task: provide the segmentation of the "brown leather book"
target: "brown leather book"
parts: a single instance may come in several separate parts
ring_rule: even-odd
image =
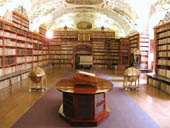
[[[73,80],[75,85],[88,85],[86,86],[91,85],[93,86],[97,83],[96,76],[94,73],[90,73],[82,71],[79,71],[75,72],[75,73],[73,77]]]

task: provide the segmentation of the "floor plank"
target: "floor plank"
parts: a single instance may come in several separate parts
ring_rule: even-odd
[[[8,128],[22,116],[24,112],[26,112],[40,97],[40,96],[44,94],[40,92],[35,92],[29,93],[28,90],[28,79],[25,80],[10,87],[0,90],[0,121],[1,127],[6,128]],[[167,94],[145,84],[141,84],[140,86],[140,90],[139,92],[133,91],[128,91],[127,93],[142,109],[152,117],[152,119],[156,121],[161,128],[166,128],[170,127],[170,95],[167,95]],[[116,82],[117,86],[122,86],[122,82],[123,78],[122,75],[123,73],[119,71],[107,70],[98,70],[97,72],[103,74],[106,79]],[[55,69],[50,69],[47,71],[48,87],[49,88],[55,84],[56,80],[60,78],[62,75],[68,71],[68,69],[61,69],[63,70]],[[146,78],[144,78],[141,82],[144,82]],[[97,70],[93,70],[94,73]],[[104,75],[104,74],[108,74],[109,75]]]

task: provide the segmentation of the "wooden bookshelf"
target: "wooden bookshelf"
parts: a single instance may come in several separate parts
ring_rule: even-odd
[[[54,39],[49,43],[50,59],[50,64],[51,62],[54,66],[54,63],[57,67],[64,68],[72,68],[73,66],[73,47],[74,43],[76,43],[78,39],[77,31],[55,31],[54,34]]]
[[[156,74],[157,74],[164,77],[170,78],[170,60],[169,62],[170,56],[170,51],[169,53],[170,47],[170,37],[169,39],[170,33],[169,31],[170,27],[170,22],[169,24],[165,24],[160,26],[158,26],[154,28],[155,32],[155,36],[156,52],[156,70],[155,68]]]
[[[44,33],[42,34],[31,32],[29,30],[29,21],[26,17],[22,16],[19,12],[13,11],[12,16],[12,23],[0,19],[0,71],[0,88],[3,88],[28,77],[28,73],[33,67],[40,66],[44,66],[48,64],[48,43],[45,37],[44,38]]]
[[[170,22],[159,26],[156,26],[154,29],[154,34],[155,52],[155,73],[154,75],[148,74],[148,83],[152,86],[162,90],[163,91],[169,94],[170,94],[170,37]]]
[[[112,39],[108,38],[110,39],[107,38],[106,43],[107,47],[106,45],[107,57],[106,55],[107,59],[106,63],[108,68],[112,68],[119,65],[120,63],[120,40],[118,39]]]
[[[74,67],[75,63],[76,55],[75,55],[77,51],[76,52],[77,46],[83,47],[78,50],[86,51],[86,54],[94,56],[93,57],[93,66],[95,69],[95,67],[99,68],[103,67],[107,68],[108,66],[108,62],[111,61],[110,64],[111,65],[115,63],[115,60],[112,59],[112,52],[116,50],[114,49],[110,49],[107,44],[109,42],[113,43],[114,38],[115,34],[114,32],[106,31],[85,31],[87,32],[77,31],[66,30],[62,31],[55,31],[54,34],[54,38],[50,43],[49,47],[50,51],[50,59],[51,63],[56,64],[59,66],[72,67]],[[90,51],[87,52],[87,49],[88,50]],[[108,53],[107,51],[108,49]]]
[[[141,61],[140,68],[143,69],[148,69],[148,60],[149,44],[149,35],[147,34],[146,34],[137,33],[133,34],[129,36],[130,44],[130,54],[133,54],[133,50],[136,48],[140,50],[141,54]],[[130,61],[132,61],[131,59]]]
[[[130,65],[130,43],[128,38],[120,38],[120,69],[123,70],[128,66]]]
[[[92,43],[92,48],[93,62],[93,68],[106,68],[106,66],[107,56],[106,56],[107,54],[105,42],[105,39],[103,39],[93,38]]]

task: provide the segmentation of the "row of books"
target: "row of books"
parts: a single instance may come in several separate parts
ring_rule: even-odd
[[[157,63],[161,65],[166,65],[167,64],[167,60],[165,59],[159,59],[158,58]]]
[[[72,59],[66,60],[68,59],[55,59],[53,60],[52,58],[52,63],[65,64],[71,63],[70,64],[72,63]]]
[[[105,49],[107,47],[105,46],[92,46],[93,49]]]
[[[3,44],[3,40],[1,38],[0,40],[0,46],[4,45]]]
[[[73,46],[73,42],[61,42],[60,45],[62,47],[72,47]]]
[[[67,54],[65,55],[69,54],[73,54],[73,51],[50,51],[50,54]]]
[[[17,15],[13,15],[12,17],[12,21],[14,21],[20,24],[22,23],[22,18],[18,17]]]
[[[157,68],[157,74],[162,76],[166,77],[166,71],[168,70],[159,68],[158,70]]]
[[[163,52],[158,52],[157,56],[158,54],[158,57],[170,57],[170,52],[166,51],[161,51]]]
[[[5,65],[9,65],[14,64],[16,63],[15,58],[14,56],[5,56]]]
[[[131,43],[130,48],[137,48],[138,46],[137,42],[136,44],[132,44]]]
[[[60,50],[73,50],[73,47],[60,47]]]
[[[14,24],[13,22],[14,26],[21,29],[22,25],[20,24],[18,24],[14,22]]]
[[[91,44],[92,42],[92,46],[93,44],[100,45],[100,44],[103,45],[101,44],[105,45],[106,43],[105,44],[106,40],[104,39],[97,39],[99,40],[96,39],[94,40],[92,40]]]
[[[30,69],[32,68],[32,64],[31,63],[27,63],[25,67],[25,70]],[[24,67],[23,67],[24,68]],[[24,69],[23,70],[24,70]]]
[[[25,49],[19,48],[16,49],[16,54],[19,55],[25,55]],[[14,48],[14,50],[15,50],[15,49]]]
[[[29,22],[28,18],[24,17],[23,19],[24,14],[23,16],[23,9],[19,8],[15,9],[15,10],[12,14],[12,19],[16,19],[21,20],[24,22],[29,24]],[[16,14],[22,15],[22,17],[21,17]]]
[[[116,42],[117,43],[114,43],[110,44],[112,43],[106,44],[106,47],[112,47],[110,48],[114,47],[112,48],[116,47],[120,47],[120,44]]]
[[[60,50],[60,46],[50,46],[49,44],[49,49],[52,50]]]
[[[37,50],[33,50],[33,55],[37,55],[46,54],[49,52],[47,51]]]
[[[167,56],[167,52],[165,51],[161,52],[158,52],[157,56],[160,57],[166,57]]]
[[[129,49],[122,49],[124,48],[120,49],[120,54],[125,53],[129,54],[127,53],[129,53]]]
[[[98,49],[94,49],[94,47],[92,51],[95,52],[107,52],[107,49],[100,49],[102,48]]]
[[[170,25],[166,25],[163,27],[161,27],[157,29],[158,34],[160,32],[161,32],[165,31],[170,30]]]
[[[29,43],[25,43],[17,41],[17,44],[15,41],[8,39],[4,39],[4,46],[11,46],[16,47],[14,46],[25,48],[33,48],[33,45]],[[3,41],[1,40],[0,40],[0,44],[1,46]],[[42,47],[43,46],[39,46],[41,50]]]
[[[0,68],[3,64],[3,62],[1,56],[0,59]]]
[[[72,59],[73,56],[71,55],[50,55],[50,58],[57,59]]]
[[[16,42],[9,39],[4,39],[4,46],[15,46],[16,44]]]
[[[92,56],[95,58],[100,59],[98,58],[102,58],[105,59],[103,58],[108,59],[119,59],[120,57],[120,55],[118,54],[107,54],[104,56]]]
[[[164,31],[166,32],[160,33],[159,34],[158,33],[157,38],[161,38],[168,37],[170,35],[170,31]]]
[[[42,49],[42,44],[33,43],[33,49]]]
[[[158,49],[156,50],[167,50],[167,45],[160,45],[162,46],[157,46]]]
[[[108,49],[107,51],[108,53],[115,52],[119,53],[120,51],[120,49]]]
[[[9,48],[5,48],[4,50],[4,54],[7,55],[16,55],[16,49]],[[0,49],[0,53],[2,53],[1,55],[3,55],[3,49],[1,47]]]
[[[12,67],[3,68],[4,71],[4,75],[11,74],[11,73],[15,73],[16,69],[15,70],[15,66],[10,66]]]
[[[108,59],[110,57],[106,56],[93,56],[93,59]]]
[[[134,40],[130,40],[130,45],[133,44],[137,44],[138,43],[138,39]]]
[[[61,68],[66,69],[67,68],[68,69],[72,69],[72,64],[62,64],[62,65],[58,63],[53,63],[53,67],[57,68]]]
[[[149,85],[162,90],[163,91],[168,94],[170,94],[170,85],[166,83],[165,83],[162,81],[150,78],[148,78],[149,80],[148,81]]]
[[[53,38],[57,39],[58,38],[62,39],[69,38],[78,38],[78,35],[54,35]]]
[[[163,44],[165,44],[170,43],[170,38],[164,38],[159,40],[158,41],[158,45]]]
[[[25,48],[33,48],[33,45],[29,43],[25,43]],[[23,47],[24,47],[24,46],[23,45]]]
[[[169,94],[170,94],[170,85],[166,83],[162,82],[161,83],[161,90]]]
[[[32,57],[31,60],[29,60],[30,59],[30,57],[27,57],[25,58],[25,57],[17,57],[17,63],[25,63],[25,62],[29,62],[32,61]],[[24,59],[27,59],[27,60]],[[27,61],[28,60],[28,61]]]
[[[17,41],[17,47],[19,47],[26,48],[25,43],[22,43],[21,41],[21,43]]]
[[[103,56],[107,55],[107,53],[101,52],[93,52],[93,55]]]
[[[111,50],[120,49],[120,46],[116,46],[112,47],[114,46],[110,46],[105,48],[108,50]]]
[[[29,29],[29,24],[25,23],[21,21],[15,20],[13,20],[13,23],[15,27],[28,31]]]
[[[17,66],[17,71],[19,72],[20,71],[24,71],[26,69],[26,65],[24,64],[20,64],[18,65]],[[28,65],[30,65],[29,63]]]
[[[28,55],[32,55],[32,50],[30,49],[25,49],[25,54]]]
[[[23,41],[26,41],[34,43],[41,44],[41,43],[42,42],[37,39],[33,39],[35,40],[22,36],[18,35],[14,33],[7,32],[2,30],[0,30],[0,36],[7,37],[5,38],[15,39]]]

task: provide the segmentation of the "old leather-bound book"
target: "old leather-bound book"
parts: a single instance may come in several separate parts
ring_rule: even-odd
[[[96,77],[97,76],[93,73],[91,73],[83,71],[79,71],[75,72],[75,73],[73,77],[74,84],[78,86],[95,86],[97,82]]]

